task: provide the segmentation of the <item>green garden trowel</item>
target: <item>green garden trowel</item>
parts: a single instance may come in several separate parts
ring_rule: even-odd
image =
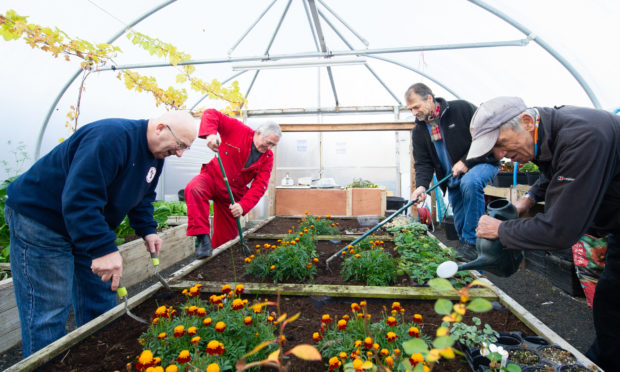
[[[150,252],[151,259],[155,270],[154,275],[165,288],[170,291],[172,290],[168,283],[158,271],[159,267],[159,259],[157,253],[158,252]]]
[[[122,301],[124,302],[125,312],[126,314],[135,320],[146,324],[150,324],[149,322],[142,318],[134,314],[129,310],[128,303],[128,293],[126,288],[119,283],[119,287],[117,289],[117,294]]]

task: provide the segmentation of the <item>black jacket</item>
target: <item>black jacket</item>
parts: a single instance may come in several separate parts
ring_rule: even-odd
[[[485,163],[498,164],[498,160],[491,153],[479,158],[466,160],[467,154],[472,141],[470,130],[470,122],[476,108],[473,104],[463,100],[447,101],[442,98],[436,98],[436,102],[440,104],[441,110],[439,124],[442,132],[442,136],[452,165],[461,160],[470,168],[479,163]],[[433,177],[433,173],[437,173],[437,178],[441,179],[446,176],[428,131],[427,124],[422,121],[416,120],[416,124],[412,131],[412,138],[416,186],[423,186],[428,189]],[[441,187],[445,191],[445,182]]]
[[[507,248],[522,249],[541,249],[545,250],[570,248],[585,233],[589,231],[620,233],[620,117],[606,111],[570,106],[565,106],[558,108],[538,108],[541,118],[539,133],[542,137],[539,146],[540,153],[534,161],[538,164],[541,171],[541,180],[530,189],[537,199],[545,201],[545,212],[534,217],[502,222],[499,229],[499,239]]]

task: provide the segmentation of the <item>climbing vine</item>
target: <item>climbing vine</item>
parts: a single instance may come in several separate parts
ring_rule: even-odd
[[[92,72],[96,72],[108,64],[114,64],[113,60],[122,50],[116,46],[104,43],[95,44],[79,38],[72,38],[60,29],[40,26],[27,21],[28,17],[19,15],[13,10],[9,10],[4,14],[0,14],[0,34],[5,41],[9,41],[22,39],[25,43],[35,49],[50,53],[56,58],[63,57],[67,62],[75,58],[80,59],[80,67],[83,71],[76,104],[70,106],[65,126],[74,132],[77,128],[82,94],[85,90],[85,81]],[[221,83],[215,79],[208,83],[195,76],[195,67],[190,64],[178,65],[190,60],[192,56],[179,50],[173,45],[137,32],[130,29],[127,34],[128,39],[135,45],[140,47],[156,57],[166,59],[171,66],[179,70],[176,80],[178,84],[187,84],[193,90],[206,95],[210,98],[224,101],[229,104],[222,111],[228,115],[234,116],[246,101],[241,93],[237,81],[233,82],[229,88],[223,87]],[[122,70],[117,75],[127,89],[139,92],[148,92],[154,97],[156,106],[163,105],[168,109],[184,109],[187,98],[186,88],[178,88],[171,86],[165,89],[161,88],[154,77],[142,75],[132,70]]]

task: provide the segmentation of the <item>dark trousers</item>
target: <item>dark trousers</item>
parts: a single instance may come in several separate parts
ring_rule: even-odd
[[[620,342],[617,341],[620,333],[620,234],[616,233],[609,235],[606,259],[605,268],[597,284],[593,304],[593,316],[596,335],[596,339],[586,355],[590,359],[598,365],[604,370],[609,372],[616,371],[620,371]]]

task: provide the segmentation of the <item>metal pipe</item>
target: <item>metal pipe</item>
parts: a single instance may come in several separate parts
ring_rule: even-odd
[[[263,11],[255,21],[245,32],[235,44],[229,49],[228,54],[229,55],[233,54],[232,53],[241,42],[247,35],[256,25],[263,17],[275,3],[278,0],[273,0],[271,4]]]
[[[192,65],[211,64],[269,60],[273,61],[285,59],[306,58],[327,58],[335,56],[344,56],[359,55],[368,56],[378,54],[390,54],[395,53],[418,52],[422,51],[426,52],[443,50],[466,49],[514,46],[522,47],[526,46],[529,42],[528,38],[504,41],[434,45],[387,48],[346,50],[322,52],[310,52],[270,55],[249,56],[241,57],[231,57],[216,59],[192,60],[180,62],[176,65]],[[103,67],[98,71],[148,68],[170,67],[170,63],[153,63],[151,64],[143,64],[123,65],[108,67]]]
[[[480,0],[468,0],[472,3],[482,8],[513,26],[526,35],[550,54],[568,70],[571,75],[575,78],[588,96],[595,107],[600,109],[601,105],[596,96],[585,79],[581,75],[562,55],[553,49],[553,47],[526,27],[515,20],[506,14],[495,8]]]
[[[321,0],[316,0],[326,9],[337,19],[352,33],[367,47],[370,43],[366,40],[351,27],[335,12],[330,8]]]
[[[264,54],[267,56],[272,45],[284,19],[287,13],[289,8],[292,1],[293,0],[289,0],[283,12],[270,41],[266,49]]]
[[[327,47],[324,39],[324,35],[322,31],[317,9],[314,0],[307,0],[314,27],[320,47],[321,52],[327,52]],[[327,67],[327,71],[335,101],[335,105],[338,106],[339,102],[335,83],[331,67]]]
[[[60,91],[49,109],[39,133],[35,150],[35,160],[39,159],[41,145],[43,136],[49,122],[51,116],[56,106],[68,88],[82,71],[81,69],[76,72]],[[105,43],[109,44],[113,43],[116,39],[125,33],[127,29],[134,26],[151,15],[165,7],[176,1],[177,0],[169,0],[147,12],[132,22],[126,27],[124,27]]]

